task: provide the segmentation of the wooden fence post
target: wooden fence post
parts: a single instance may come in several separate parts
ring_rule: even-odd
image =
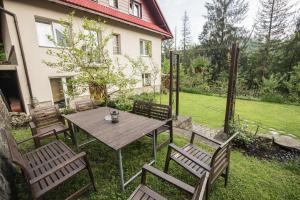
[[[225,118],[224,127],[224,131],[227,135],[229,133],[230,123],[230,121],[234,118],[235,100],[236,92],[237,72],[238,67],[239,51],[239,45],[236,43],[232,45],[231,52],[231,62],[229,72],[228,90],[227,97],[227,101]]]

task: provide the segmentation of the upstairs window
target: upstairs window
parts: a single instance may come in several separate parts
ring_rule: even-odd
[[[131,1],[130,4],[130,14],[139,18],[143,17],[142,16],[141,4],[135,1]]]
[[[118,8],[118,0],[108,0],[109,4],[109,6],[116,8]]]
[[[144,40],[140,40],[140,55],[143,56],[150,56],[151,58],[152,54],[152,42],[150,41]]]
[[[113,54],[121,54],[121,50],[120,39],[120,35],[118,34],[113,34]]]
[[[82,46],[82,50],[84,50],[86,54],[85,57],[85,61],[91,63],[95,64],[96,63],[100,63],[100,55],[98,55],[98,51],[96,49],[100,43],[101,33],[97,33],[97,32],[93,30],[89,30],[85,29],[84,32],[83,32],[86,38],[86,40]]]
[[[59,23],[50,21],[43,21],[37,20],[36,23],[36,27],[37,31],[38,39],[39,46],[50,47],[66,47],[67,45],[67,43],[64,36],[65,26]]]

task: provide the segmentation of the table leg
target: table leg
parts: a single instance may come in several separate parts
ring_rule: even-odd
[[[174,120],[170,121],[170,143],[173,143],[173,121]]]
[[[76,124],[72,124],[72,129],[74,141],[74,142],[77,152],[79,149],[77,137],[77,131],[75,125]]]
[[[122,154],[121,149],[117,151],[118,157],[119,170],[120,180],[121,191],[123,192],[125,191],[124,180],[123,167],[122,158]]]
[[[157,131],[156,129],[153,133],[153,149],[154,163],[156,163],[157,154],[156,150],[157,146],[156,147],[157,143],[156,145],[157,141]]]

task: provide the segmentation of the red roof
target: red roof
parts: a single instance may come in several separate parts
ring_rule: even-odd
[[[131,23],[143,28],[149,29],[153,31],[157,32],[168,38],[172,38],[172,34],[170,31],[168,27],[167,26],[165,30],[157,25],[150,22],[147,22],[141,19],[131,15],[123,13],[119,11],[112,8],[108,7],[105,6],[89,0],[59,0],[67,3],[77,6],[92,10],[113,18],[119,19],[119,20]]]

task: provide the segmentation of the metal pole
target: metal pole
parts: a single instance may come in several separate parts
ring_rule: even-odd
[[[169,105],[171,109],[171,115],[172,117],[172,112],[173,96],[173,51],[170,51],[170,67],[169,82]]]
[[[117,151],[118,160],[119,168],[120,181],[121,191],[123,192],[125,191],[124,180],[123,167],[122,160],[122,156],[121,149]]]
[[[157,135],[157,131],[156,129],[153,133],[153,149],[154,163],[156,163],[157,158],[157,154],[156,150],[157,146],[156,141]]]
[[[176,76],[176,119],[178,119],[179,113],[179,84],[180,78],[179,80],[180,73],[179,54],[176,54],[176,69],[177,67]]]

